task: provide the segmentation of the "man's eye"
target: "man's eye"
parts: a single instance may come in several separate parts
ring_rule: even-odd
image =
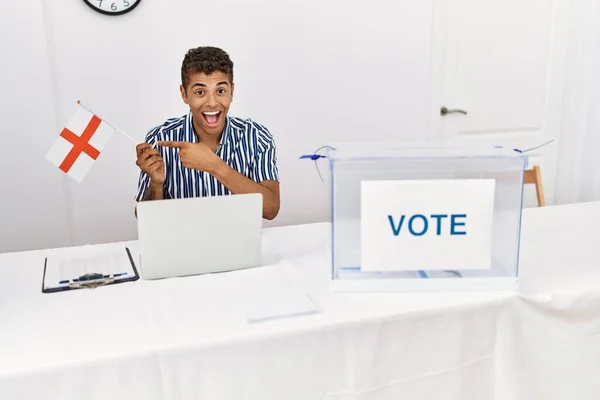
[[[197,95],[202,95],[205,93],[203,91],[199,90],[195,92]]]
[[[220,94],[225,94],[226,92],[226,90],[224,89],[219,89],[218,92]]]

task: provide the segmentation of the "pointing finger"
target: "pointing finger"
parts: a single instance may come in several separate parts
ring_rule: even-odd
[[[170,141],[160,141],[156,143],[160,146],[182,149],[187,143],[186,142]]]

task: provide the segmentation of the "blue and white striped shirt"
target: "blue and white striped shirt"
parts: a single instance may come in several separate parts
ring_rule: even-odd
[[[216,154],[232,168],[241,174],[257,182],[268,180],[279,181],[275,144],[272,135],[265,127],[249,119],[244,120],[240,118],[227,116],[224,130]],[[230,191],[213,176],[206,172],[185,168],[180,161],[178,149],[158,146],[159,151],[164,160],[166,177],[165,184],[165,198],[178,198],[201,197],[220,195],[231,195]],[[179,118],[168,119],[165,123],[150,130],[146,137],[145,142],[156,148],[156,141],[183,141],[199,143],[192,124],[192,115],[189,113]],[[141,201],[149,185],[150,180],[148,175],[141,170],[139,180],[136,201]]]

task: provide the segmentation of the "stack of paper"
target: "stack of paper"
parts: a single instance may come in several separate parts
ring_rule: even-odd
[[[292,317],[310,314],[319,313],[320,309],[310,296],[293,266],[284,262],[280,262],[271,266],[256,268],[237,272],[242,273],[235,276],[236,282],[236,289],[239,306],[249,323],[253,323],[288,317]]]

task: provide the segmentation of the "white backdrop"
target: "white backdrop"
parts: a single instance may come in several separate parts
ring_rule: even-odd
[[[569,203],[596,200],[600,199],[600,76],[600,3],[596,0],[581,0],[573,3],[573,21],[570,40],[571,45],[568,57],[567,86],[564,102],[562,133],[560,141],[560,154],[556,186],[557,190],[556,200],[560,203]]]
[[[114,138],[81,185],[73,182],[43,159],[46,152],[74,110],[77,99],[141,142],[149,129],[167,119],[187,112],[178,92],[181,62],[187,49],[202,45],[217,45],[229,52],[235,64],[236,91],[231,113],[266,124],[276,139],[282,182],[282,207],[278,217],[271,226],[325,220],[329,218],[328,187],[321,183],[312,162],[297,160],[300,155],[331,141],[423,139],[429,130],[430,52],[433,0],[416,2],[376,0],[369,2],[326,1],[236,0],[201,2],[194,0],[144,1],[130,14],[111,18],[94,12],[80,0],[25,0],[7,4],[1,28],[2,45],[10,45],[12,63],[3,65],[2,80],[6,80],[1,98],[11,106],[2,108],[3,120],[13,121],[2,132],[17,149],[30,149],[26,154],[5,148],[2,157],[14,172],[8,177],[11,197],[3,200],[0,218],[14,225],[0,228],[0,251],[132,239],[137,236],[133,207],[138,173],[132,143],[122,136]],[[28,182],[28,188],[16,189],[17,184]]]
[[[2,120],[0,154],[2,174],[0,209],[0,251],[5,251],[28,248],[63,246],[69,244],[69,233],[67,221],[68,209],[66,205],[63,178],[52,169],[44,158],[45,153],[56,138],[56,118],[53,93],[50,76],[51,72],[45,38],[41,1],[34,0],[5,3],[0,16],[0,49],[2,56],[0,75],[0,109]]]
[[[168,118],[187,112],[178,92],[181,61],[187,49],[201,45],[216,45],[228,50],[235,64],[236,91],[231,113],[266,124],[276,139],[282,180],[282,208],[277,219],[265,225],[281,225],[329,220],[328,186],[321,183],[311,161],[300,161],[297,157],[329,142],[354,141],[424,140],[428,137],[438,105],[431,105],[432,53],[431,35],[435,0],[416,1],[268,0],[223,0],[215,3],[192,0],[144,1],[130,14],[112,18],[94,12],[80,0],[24,0],[6,3],[0,16],[0,44],[3,51],[1,109],[3,119],[1,157],[4,172],[0,213],[0,252],[132,239],[137,238],[133,198],[138,177],[132,142],[117,134],[82,184],[74,183],[43,158],[70,116],[78,99],[141,142],[147,130]],[[600,198],[600,166],[596,133],[600,125],[594,111],[600,104],[594,72],[600,59],[598,7],[593,0],[578,1],[571,28],[570,51],[563,130],[556,196],[560,203]]]

